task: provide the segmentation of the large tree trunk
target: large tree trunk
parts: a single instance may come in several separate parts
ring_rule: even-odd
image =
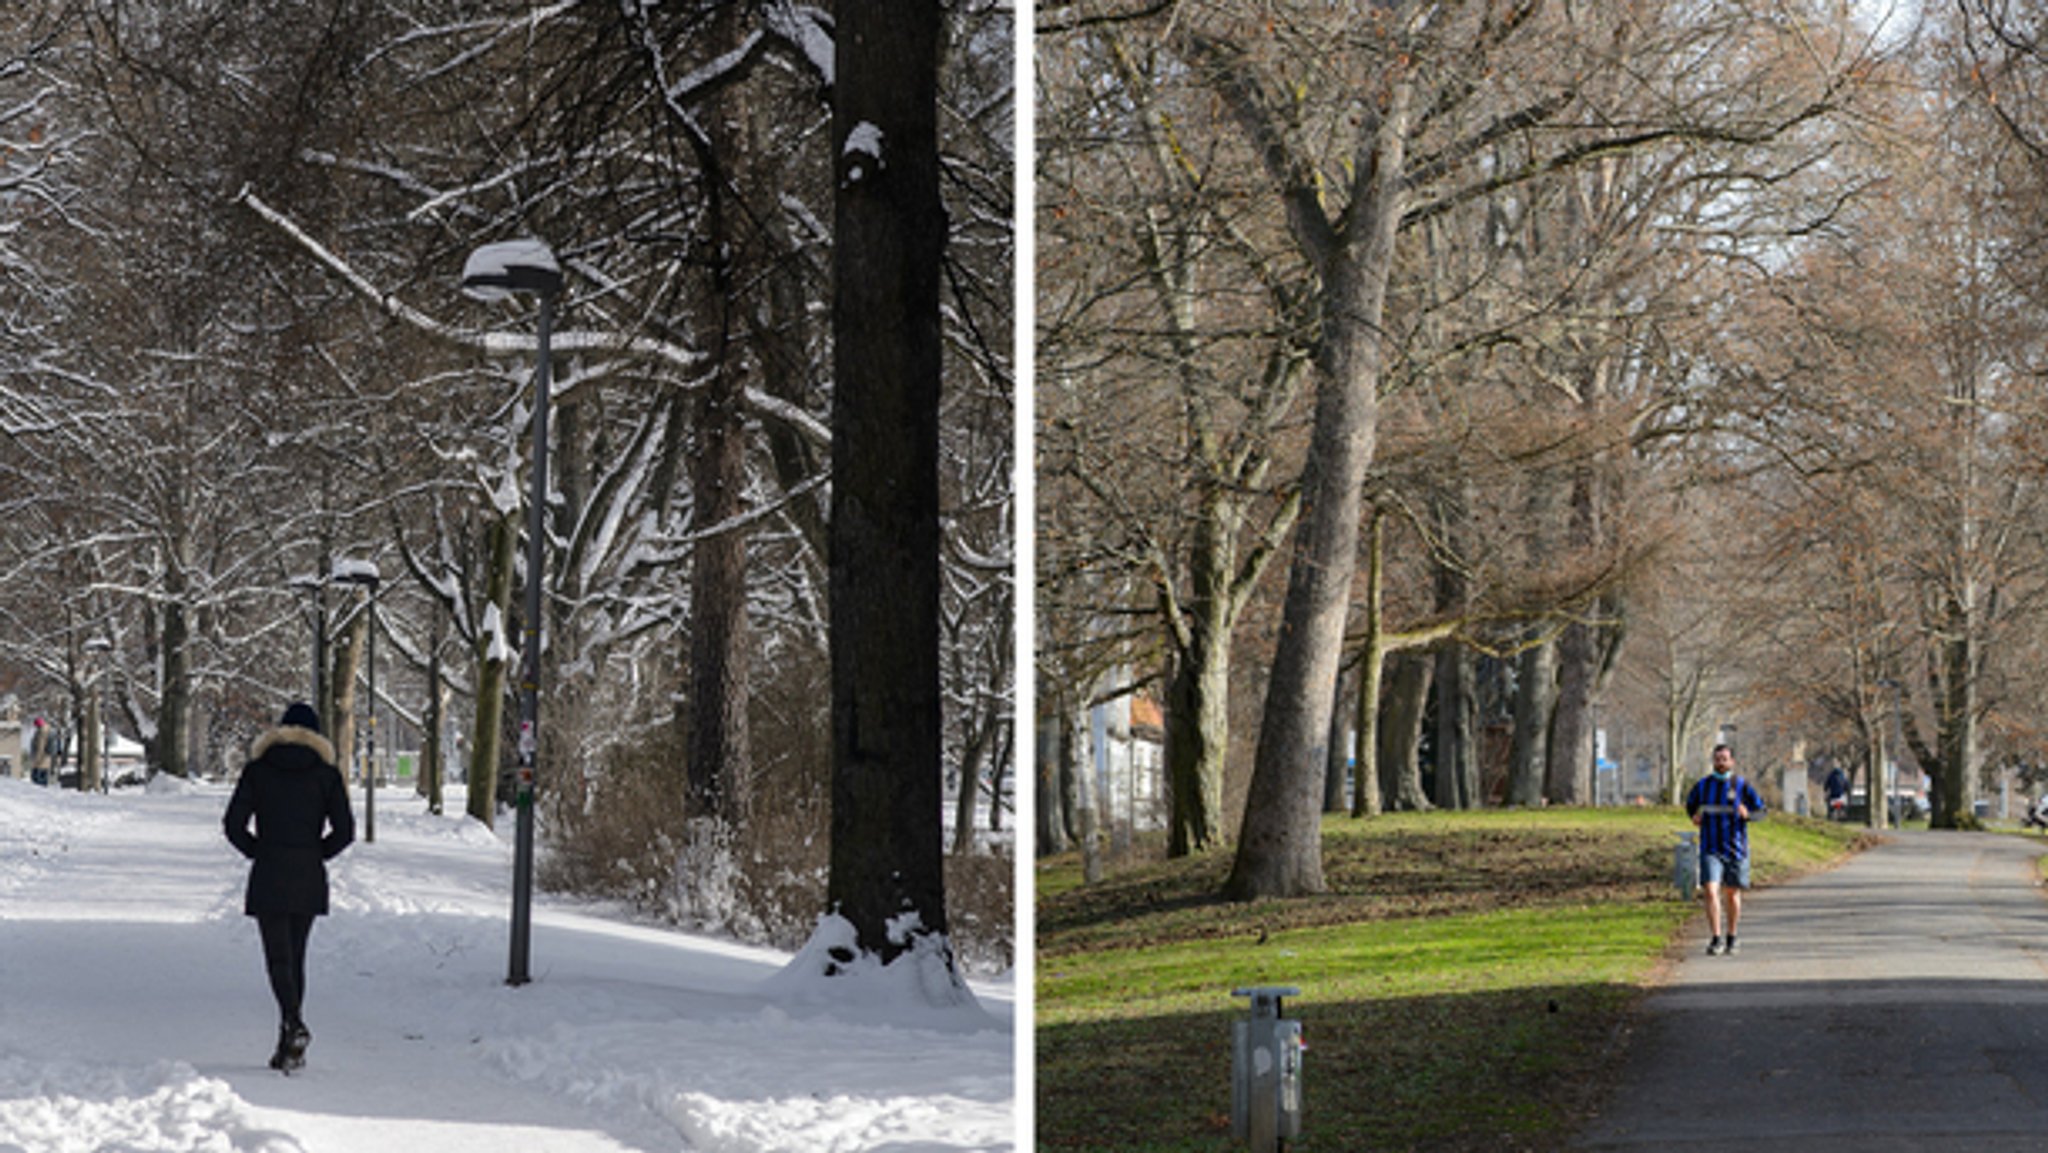
[[[1549,752],[1550,718],[1556,694],[1557,657],[1554,642],[1546,641],[1524,651],[1518,660],[1516,690],[1513,705],[1513,736],[1507,803],[1517,806],[1534,806],[1542,802]]]
[[[745,512],[746,468],[745,369],[735,351],[736,245],[729,216],[728,187],[735,174],[727,165],[732,158],[744,155],[738,140],[745,121],[734,91],[712,98],[702,117],[709,140],[697,153],[705,170],[701,262],[709,275],[693,298],[692,330],[705,355],[706,372],[688,404],[693,442],[688,464],[694,526],[702,534],[691,551],[689,643],[689,730],[687,760],[687,812],[729,827],[745,809],[750,755],[747,716],[749,665],[746,576],[747,532],[723,527]],[[739,42],[742,5],[724,5],[713,9],[713,42],[735,47]]]
[[[970,855],[974,847],[975,811],[981,790],[981,769],[999,730],[998,720],[992,716],[983,716],[978,721],[963,750],[956,797],[954,840],[951,850],[955,855]],[[992,796],[992,807],[996,803]]]
[[[104,745],[101,734],[104,721],[100,692],[81,691],[84,722],[80,728],[78,756],[79,772],[79,788],[83,791],[98,791],[106,770],[102,757]],[[17,765],[13,771],[20,776],[20,769]]]
[[[1035,747],[1036,817],[1036,852],[1041,857],[1063,852],[1073,843],[1067,827],[1069,819],[1061,787],[1066,725],[1063,709],[1050,716],[1041,715],[1038,719]]]
[[[1477,735],[1476,671],[1471,651],[1454,644],[1436,652],[1434,677],[1436,716],[1433,794],[1437,807],[1449,809],[1474,809],[1482,806]]]
[[[747,638],[746,533],[729,529],[698,541],[692,554],[690,629],[690,719],[687,761],[688,813],[731,825],[746,808],[750,749],[747,709],[751,649]],[[741,514],[746,480],[744,433],[737,380],[710,390],[696,405],[698,448],[691,461],[693,507],[700,526],[718,525]]]
[[[1669,676],[1665,683],[1664,697],[1666,786],[1666,804],[1680,804],[1688,785],[1684,756],[1698,715],[1705,670],[1696,665],[1681,674],[1675,652],[1668,658]]]
[[[1102,880],[1100,780],[1096,762],[1100,752],[1091,710],[1075,712],[1071,729],[1070,747],[1077,751],[1073,761],[1077,778],[1073,794],[1079,831],[1078,841],[1083,860],[1083,878],[1085,883],[1094,884]]]
[[[1684,768],[1684,754],[1689,726],[1673,711],[1667,711],[1667,723],[1665,732],[1666,791],[1665,802],[1673,806],[1681,803],[1688,784],[1688,778]]]
[[[1546,770],[1546,799],[1556,804],[1585,805],[1595,803],[1596,745],[1594,710],[1609,668],[1617,625],[1577,621],[1566,629],[1558,641],[1558,695],[1553,715]],[[1577,466],[1571,483],[1569,538],[1576,549],[1608,550],[1612,533],[1608,506],[1618,487],[1606,450],[1597,451]],[[1613,358],[1601,354],[1586,373],[1581,406],[1589,422],[1596,422],[1608,399],[1613,371]],[[1591,609],[1595,620],[1617,618],[1616,603],[1602,596]],[[1591,210],[1567,213],[1574,224]],[[1568,207],[1581,207],[1579,197],[1566,197]]]
[[[1419,749],[1433,663],[1425,653],[1408,649],[1391,655],[1390,660],[1393,667],[1378,732],[1379,752],[1377,760],[1387,810],[1405,812],[1429,810],[1432,806],[1423,787],[1419,763]]]
[[[361,669],[368,636],[369,618],[366,606],[358,604],[346,619],[344,630],[330,645],[331,667],[329,678],[333,700],[333,712],[323,722],[345,780],[354,781],[356,735],[357,675]]]
[[[1888,720],[1879,712],[1876,723],[1871,723],[1872,708],[1865,707],[1860,710],[1869,758],[1866,786],[1867,809],[1866,826],[1873,830],[1883,831],[1889,825],[1889,806],[1886,802],[1887,786],[1885,768],[1891,755],[1896,755],[1897,750],[1889,749],[1886,735]]]
[[[1591,626],[1577,621],[1566,629],[1557,642],[1558,687],[1547,748],[1545,799],[1552,804],[1587,805],[1593,802],[1595,739],[1593,716],[1599,655],[1597,639]]]
[[[1335,688],[1325,760],[1323,808],[1324,813],[1341,813],[1347,810],[1346,792],[1350,774],[1352,723],[1349,692],[1355,680],[1348,679],[1340,672]]]
[[[988,787],[990,797],[989,828],[992,833],[999,833],[1003,827],[1003,799],[1008,769],[1014,754],[1014,727],[1008,723],[997,727],[998,736],[993,754]]]
[[[1063,837],[1068,845],[1078,844],[1080,839],[1080,809],[1084,784],[1083,757],[1086,748],[1085,731],[1086,721],[1084,712],[1078,701],[1062,697],[1062,707],[1058,716],[1055,787]]]
[[[189,724],[192,706],[192,641],[187,607],[183,600],[187,587],[186,571],[181,561],[173,560],[165,579],[166,599],[162,609],[162,690],[154,751],[158,770],[181,778],[188,775]]]
[[[1191,630],[1188,646],[1174,662],[1166,696],[1167,752],[1171,814],[1169,855],[1177,857],[1202,852],[1220,845],[1223,837],[1223,787],[1229,735],[1229,625],[1211,619]]]
[[[1206,496],[1189,557],[1190,594],[1184,604],[1174,602],[1170,590],[1163,597],[1169,640],[1175,649],[1167,695],[1168,771],[1171,806],[1169,855],[1179,857],[1217,847],[1223,840],[1223,789],[1229,739],[1229,691],[1232,635],[1247,592],[1236,574],[1238,541],[1244,522],[1241,497],[1213,492]],[[1252,573],[1264,566],[1254,562]]]
[[[837,161],[833,318],[835,348],[830,579],[833,786],[831,855],[826,907],[851,924],[857,950],[887,963],[908,951],[941,963],[950,980],[944,991],[923,980],[925,997],[946,1002],[969,997],[951,958],[943,875],[940,659],[939,417],[941,356],[940,278],[947,223],[940,201],[936,109],[941,8],[935,4],[858,0],[838,6],[837,74],[831,134]]]
[[[1478,708],[1476,667],[1472,651],[1455,642],[1438,649],[1434,657],[1435,725],[1435,770],[1431,784],[1435,805],[1448,809],[1468,809],[1482,806],[1477,728]],[[1459,483],[1431,503],[1438,525],[1437,531],[1456,554],[1461,552],[1470,534],[1467,484]],[[1470,580],[1461,565],[1438,561],[1433,564],[1435,607],[1440,617],[1463,616],[1470,608]]]
[[[1942,646],[1943,679],[1935,796],[1929,824],[1936,828],[1956,828],[1966,815],[1974,816],[1977,788],[1977,649],[1974,636],[1975,615],[1966,594],[1950,607],[1949,638]]]
[[[1384,80],[1384,107],[1357,168],[1358,180],[1342,231],[1334,231],[1290,188],[1297,239],[1321,274],[1323,338],[1317,355],[1318,391],[1302,485],[1302,506],[1241,837],[1225,893],[1236,901],[1311,894],[1324,891],[1320,833],[1323,750],[1358,550],[1361,503],[1366,471],[1374,456],[1382,365],[1381,326],[1405,200],[1404,165],[1414,81],[1398,68]]]
[[[1385,660],[1383,629],[1383,512],[1376,508],[1371,516],[1367,546],[1366,595],[1363,648],[1358,658],[1359,672],[1354,706],[1355,722],[1352,814],[1353,818],[1380,814],[1384,807],[1383,780],[1378,768],[1380,748],[1378,739]]]
[[[437,602],[431,610],[433,615],[427,677],[427,703],[424,721],[425,729],[419,772],[420,793],[426,798],[429,812],[435,815],[443,814],[447,758],[445,738],[451,692],[443,668],[447,621],[445,608]]]
[[[1548,638],[1523,652],[1517,662],[1516,689],[1513,704],[1513,735],[1507,800],[1511,806],[1533,806],[1543,802],[1552,751],[1549,746],[1552,717],[1557,695],[1558,655],[1555,638]],[[1529,565],[1541,565],[1553,554],[1559,534],[1559,485],[1556,478],[1540,471],[1532,477],[1526,503],[1529,530],[1526,554]]]
[[[517,538],[516,509],[494,518],[486,529],[487,570],[484,602],[498,632],[480,632],[476,658],[476,698],[467,774],[467,813],[488,826],[494,826],[505,695],[506,655],[511,644],[509,614]]]
[[[1354,720],[1354,747],[1351,814],[1354,818],[1380,815],[1385,809],[1384,779],[1379,770],[1380,738],[1385,657],[1374,644],[1361,658],[1360,672],[1351,704]]]

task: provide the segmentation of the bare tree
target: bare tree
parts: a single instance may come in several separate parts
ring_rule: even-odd
[[[853,952],[888,962],[909,952],[942,965],[951,1000],[965,996],[948,943],[941,838],[938,429],[941,365],[939,270],[946,231],[939,193],[937,71],[942,15],[939,5],[869,1],[840,6],[833,138],[839,147],[834,297],[835,371],[832,544],[833,835],[828,907],[853,926]]]

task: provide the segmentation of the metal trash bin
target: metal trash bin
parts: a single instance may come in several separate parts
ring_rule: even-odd
[[[1299,1137],[1302,1101],[1301,1076],[1304,1045],[1300,1022],[1282,1018],[1283,998],[1300,995],[1297,987],[1255,987],[1233,990],[1233,996],[1250,998],[1250,1016],[1233,1022],[1232,1126],[1235,1138],[1248,1142],[1254,1153],[1278,1153],[1284,1140]]]
[[[1679,839],[1675,849],[1673,869],[1673,882],[1682,898],[1690,901],[1697,894],[1700,862],[1699,846],[1694,833],[1687,831],[1676,833]]]

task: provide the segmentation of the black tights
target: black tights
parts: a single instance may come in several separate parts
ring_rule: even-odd
[[[305,957],[307,944],[314,917],[309,914],[270,914],[257,917],[270,984],[279,1007],[282,1023],[298,1025],[305,986]]]

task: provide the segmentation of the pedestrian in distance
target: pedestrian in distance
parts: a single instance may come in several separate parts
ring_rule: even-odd
[[[255,741],[223,818],[226,837],[251,863],[243,911],[256,919],[270,984],[280,1013],[279,1037],[269,1067],[288,1073],[302,1066],[311,1035],[300,1015],[305,992],[305,953],[314,918],[329,912],[329,887],[325,862],[340,854],[354,839],[354,818],[332,744],[321,734],[318,713],[300,701],[287,707],[277,725]]]
[[[1750,887],[1748,824],[1761,816],[1764,807],[1761,798],[1745,779],[1734,775],[1734,755],[1727,744],[1716,745],[1712,754],[1712,773],[1694,784],[1686,799],[1687,814],[1700,830],[1700,862],[1699,877],[1707,908],[1711,938],[1708,955],[1735,954],[1738,950],[1738,933],[1742,892]],[[1727,892],[1726,932],[1723,936],[1722,893]]]
[[[1847,800],[1850,790],[1850,781],[1840,765],[1831,767],[1824,785],[1828,820],[1847,820]]]
[[[2048,792],[2044,792],[2041,796],[2035,799],[2028,810],[2022,826],[2022,831],[2037,827],[2048,831]]]

